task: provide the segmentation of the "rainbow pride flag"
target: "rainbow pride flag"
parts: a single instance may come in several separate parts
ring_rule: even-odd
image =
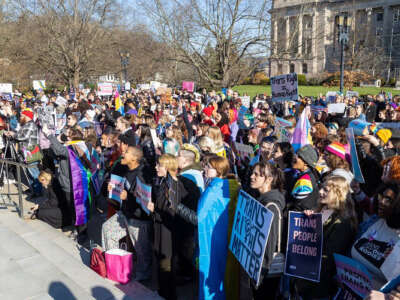
[[[115,91],[114,100],[115,98],[115,110],[120,112],[122,116],[123,114],[124,116],[124,106],[121,99],[119,94],[118,91]]]

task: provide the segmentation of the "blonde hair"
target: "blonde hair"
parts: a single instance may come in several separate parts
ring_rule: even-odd
[[[214,153],[215,149],[215,145],[213,140],[209,137],[205,136],[201,136],[198,142],[200,149],[207,148],[209,148],[210,152],[213,153]]]
[[[52,179],[52,175],[49,173],[45,171],[41,171],[38,177],[38,179],[43,179],[49,181],[47,182],[51,182]]]
[[[325,206],[327,208],[332,209],[336,212],[341,216],[345,218],[350,218],[352,226],[356,229],[357,225],[357,219],[355,211],[355,206],[353,201],[350,195],[350,187],[348,182],[344,177],[338,176],[332,175],[334,176],[329,176],[323,184],[323,186],[328,188],[327,196],[328,204],[320,204],[319,211]]]
[[[222,135],[220,128],[216,126],[213,126],[209,128],[207,132],[207,136],[211,138],[214,142],[215,146],[215,149],[219,149],[223,147],[224,145],[224,143]]]
[[[169,173],[175,176],[178,172],[178,161],[176,157],[170,154],[164,154],[159,157],[158,162],[161,165],[166,168]]]

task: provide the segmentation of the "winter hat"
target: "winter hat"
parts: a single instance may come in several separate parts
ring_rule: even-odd
[[[345,146],[342,144],[338,142],[335,141],[333,142],[327,146],[325,148],[326,151],[335,155],[339,157],[344,160],[346,159],[346,153]]]
[[[299,157],[309,166],[315,168],[318,160],[318,155],[316,151],[310,144],[304,146],[298,150],[297,155]]]
[[[28,108],[24,110],[23,110],[21,114],[24,115],[32,120],[33,120],[34,116],[34,114],[32,110]]]
[[[184,145],[183,143],[181,150],[184,150],[193,152],[195,155],[195,162],[199,162],[200,160],[200,155],[199,151],[194,145],[185,143]]]
[[[214,107],[213,106],[210,106],[206,107],[204,110],[203,108],[203,113],[208,117],[210,118],[214,110]]]
[[[391,137],[392,136],[392,132],[388,129],[380,129],[376,134],[385,145]]]

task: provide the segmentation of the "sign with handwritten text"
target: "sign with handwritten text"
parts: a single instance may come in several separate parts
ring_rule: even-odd
[[[236,209],[229,248],[230,250],[251,278],[255,281],[258,286],[259,283],[261,270],[266,246],[274,214],[252,197],[242,190],[240,190]]]
[[[272,76],[270,81],[271,83],[272,100],[278,102],[287,100],[298,101],[298,79],[296,73],[291,73],[289,74],[281,75],[273,77]]]

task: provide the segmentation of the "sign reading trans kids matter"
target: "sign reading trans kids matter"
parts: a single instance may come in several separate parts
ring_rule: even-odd
[[[271,77],[270,83],[271,81],[272,100],[277,102],[282,101],[290,101],[288,100],[297,101],[298,99],[298,79],[296,73],[292,73],[288,74]]]
[[[267,242],[274,214],[249,195],[242,190],[240,190],[238,198],[229,248],[230,250],[251,278],[255,281],[257,286],[259,283],[261,269]]]
[[[305,213],[289,211],[289,221],[288,238],[285,268],[285,275],[292,276],[312,281],[319,282],[320,278],[320,274],[322,253],[322,214],[316,212],[308,217]]]

